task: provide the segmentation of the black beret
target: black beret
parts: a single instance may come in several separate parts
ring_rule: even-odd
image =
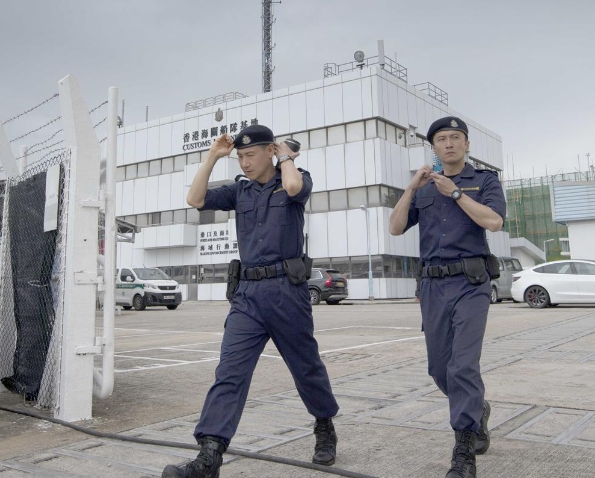
[[[433,145],[433,138],[436,133],[443,130],[454,130],[463,132],[468,139],[468,128],[464,121],[459,118],[451,116],[449,116],[437,120],[432,123],[428,130],[427,136],[427,140]]]
[[[261,125],[252,125],[243,129],[234,139],[234,144],[236,149],[241,149],[257,145],[261,145],[274,143],[274,136],[272,131],[268,127]]]

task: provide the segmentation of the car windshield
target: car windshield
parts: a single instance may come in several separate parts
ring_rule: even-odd
[[[135,273],[140,280],[171,280],[164,272],[159,269],[143,268],[133,268]]]

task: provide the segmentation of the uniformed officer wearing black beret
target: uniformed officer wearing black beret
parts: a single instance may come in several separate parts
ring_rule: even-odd
[[[505,198],[496,172],[473,168],[465,159],[470,146],[467,125],[458,117],[444,117],[430,125],[427,136],[443,166],[443,171],[436,174],[428,164],[418,170],[390,216],[390,234],[400,235],[419,223],[420,251],[423,268],[420,296],[423,329],[426,339],[429,373],[441,391],[448,397],[450,406],[450,423],[455,432],[455,444],[451,466],[446,478],[461,478],[476,477],[475,455],[487,452],[490,442],[488,423],[490,405],[484,398],[485,389],[480,372],[480,358],[491,294],[490,277],[486,267],[486,259],[489,253],[485,229],[495,232],[502,228],[506,212]]]
[[[241,280],[231,300],[231,308],[227,317],[215,383],[208,392],[194,436],[202,448],[196,459],[183,467],[168,465],[161,477],[194,478],[218,478],[223,454],[236,431],[245,405],[253,372],[267,342],[271,337],[291,373],[301,398],[310,414],[316,417],[314,432],[316,437],[314,464],[332,465],[335,460],[337,439],[332,419],[339,409],[332,392],[328,374],[319,354],[318,345],[313,335],[313,319],[307,282],[293,284],[283,268],[283,261],[303,257],[304,210],[312,189],[312,179],[307,171],[296,168],[293,161],[300,154],[292,151],[284,142],[275,145],[273,132],[265,126],[253,125],[244,129],[234,138],[223,134],[212,144],[207,158],[200,166],[187,195],[188,204],[201,210],[234,210],[236,214],[237,237],[241,263]],[[239,164],[246,177],[231,184],[208,190],[208,180],[217,161],[229,155],[236,147]],[[277,163],[273,165],[273,156],[277,157]]]

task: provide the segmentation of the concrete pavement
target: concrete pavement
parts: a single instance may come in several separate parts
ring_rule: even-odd
[[[584,307],[558,307],[535,311],[522,304],[502,303],[491,307],[482,360],[483,375],[492,409],[492,445],[487,454],[478,458],[478,477],[513,477],[578,478],[595,477],[595,309]],[[443,477],[447,470],[454,438],[448,423],[448,404],[427,375],[424,342],[420,327],[419,307],[414,301],[364,301],[353,304],[314,307],[316,336],[341,409],[336,421],[339,453],[335,467],[379,477]],[[191,435],[206,393],[212,382],[227,307],[226,303],[185,303],[176,312],[159,309],[126,312],[117,318],[116,389],[110,400],[94,402],[94,419],[85,425],[98,430],[155,439],[193,443]],[[23,476],[91,476],[122,477],[159,476],[164,464],[181,462],[196,455],[193,451],[123,443],[90,437],[50,423],[0,411],[0,478]],[[313,451],[312,418],[306,412],[293,387],[292,379],[274,346],[268,344],[256,370],[247,407],[231,447],[309,462]],[[311,477],[326,476],[320,472],[227,455],[220,477]],[[18,396],[0,392],[0,405],[26,408]]]

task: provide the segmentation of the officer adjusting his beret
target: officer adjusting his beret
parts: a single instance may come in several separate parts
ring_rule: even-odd
[[[426,340],[429,373],[440,390],[448,397],[450,409],[450,423],[456,435],[450,471],[446,474],[446,478],[465,478],[476,477],[476,454],[485,454],[490,444],[488,425],[490,405],[484,398],[485,389],[480,372],[480,359],[491,294],[490,276],[487,266],[490,254],[485,230],[496,232],[502,228],[506,212],[504,194],[496,172],[476,169],[465,161],[470,146],[467,125],[459,118],[449,116],[435,121],[428,130],[427,137],[443,167],[443,172],[436,172],[427,164],[418,170],[390,215],[390,234],[400,235],[419,223],[420,251],[423,268],[420,295],[422,326]]]
[[[196,459],[184,466],[167,465],[161,477],[192,478],[218,478],[224,453],[236,431],[245,405],[253,372],[268,340],[272,339],[288,367],[300,396],[310,414],[316,418],[314,429],[316,441],[313,463],[330,466],[335,462],[337,438],[332,420],[339,408],[332,392],[328,374],[319,354],[318,345],[313,335],[313,318],[307,281],[311,268],[311,260],[303,255],[304,210],[312,189],[312,179],[307,171],[296,168],[293,161],[300,154],[291,150],[285,142],[275,144],[273,132],[263,125],[253,125],[244,129],[234,138],[224,134],[214,141],[207,157],[198,170],[187,196],[188,204],[201,210],[235,210],[240,261],[238,286],[229,293],[231,305],[226,321],[215,382],[208,393],[194,435],[201,449]],[[239,164],[246,177],[224,186],[208,189],[208,180],[217,161],[229,155],[236,147]],[[277,163],[273,165],[273,156],[277,156]]]

